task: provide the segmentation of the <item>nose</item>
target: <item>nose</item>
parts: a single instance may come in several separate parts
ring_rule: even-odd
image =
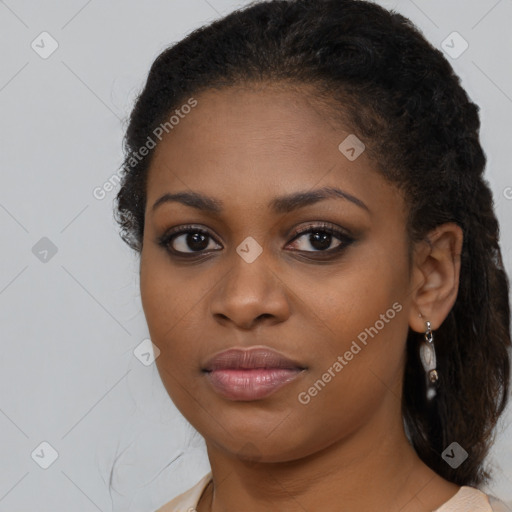
[[[217,322],[224,324],[232,323],[241,329],[253,329],[257,323],[264,321],[270,324],[276,324],[284,321],[290,316],[290,306],[286,286],[276,273],[261,256],[254,261],[249,263],[236,254],[234,258],[234,262],[230,269],[224,276],[211,295],[211,301],[210,310]]]

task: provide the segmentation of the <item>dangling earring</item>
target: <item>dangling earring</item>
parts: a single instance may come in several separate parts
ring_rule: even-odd
[[[436,388],[438,384],[438,374],[436,368],[436,357],[433,339],[433,335],[430,322],[426,320],[426,330],[424,336],[424,341],[422,341],[420,348],[420,358],[426,374],[427,399],[432,400],[436,394]]]

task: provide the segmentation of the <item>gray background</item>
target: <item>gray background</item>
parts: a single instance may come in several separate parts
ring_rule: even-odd
[[[152,511],[196,482],[209,468],[202,441],[176,410],[165,392],[154,364],[144,365],[133,352],[148,335],[139,297],[137,257],[120,241],[111,213],[117,187],[98,200],[92,192],[113,180],[122,160],[121,141],[128,113],[154,59],[163,49],[197,27],[248,3],[230,0],[124,1],[73,0],[68,2],[9,0],[0,3],[0,68],[1,154],[0,224],[2,244],[0,255],[0,333],[1,337],[0,404],[0,511]],[[467,50],[456,58],[448,57],[472,99],[481,107],[481,140],[488,157],[487,175],[495,195],[497,213],[502,227],[502,248],[508,271],[512,273],[511,247],[512,179],[509,156],[512,106],[511,30],[512,0],[405,0],[379,2],[410,17],[437,48],[455,30],[470,44]],[[509,406],[491,455],[497,477],[486,490],[512,504],[512,414]],[[58,44],[57,50],[45,59],[40,54],[52,48],[45,30]],[[40,466],[50,462],[53,449],[58,457],[46,470]],[[463,47],[455,40],[453,52]]]

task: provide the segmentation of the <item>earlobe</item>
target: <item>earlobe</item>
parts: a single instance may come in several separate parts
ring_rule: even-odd
[[[433,330],[437,329],[442,323],[454,305],[458,292],[460,272],[461,255],[463,240],[463,232],[460,226],[455,223],[446,223],[437,227],[426,235],[425,239],[417,243],[414,252],[413,268],[411,278],[411,306],[409,322],[411,329],[417,332],[424,332],[426,320],[430,321]]]

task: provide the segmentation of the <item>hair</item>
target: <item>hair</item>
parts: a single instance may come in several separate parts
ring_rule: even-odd
[[[442,324],[435,332],[439,386],[435,400],[427,401],[425,375],[418,355],[418,339],[423,335],[409,329],[401,411],[409,440],[422,461],[442,477],[458,485],[482,485],[492,476],[483,463],[494,440],[493,434],[499,418],[507,405],[510,375],[510,325],[509,282],[504,269],[499,242],[499,228],[489,184],[483,177],[486,158],[479,141],[479,108],[469,98],[443,53],[431,45],[408,18],[365,0],[276,0],[255,2],[190,33],[185,38],[161,52],[152,65],[147,80],[133,107],[125,135],[121,187],[116,199],[116,217],[123,240],[138,253],[142,250],[147,173],[154,149],[143,158],[133,159],[159,125],[190,96],[213,88],[281,84],[313,91],[326,107],[326,115],[344,122],[365,142],[368,154],[384,177],[404,191],[408,211],[407,230],[411,244],[426,238],[428,232],[447,222],[455,222],[464,230],[458,299]],[[454,440],[468,452],[468,458],[454,470],[440,455]]]

